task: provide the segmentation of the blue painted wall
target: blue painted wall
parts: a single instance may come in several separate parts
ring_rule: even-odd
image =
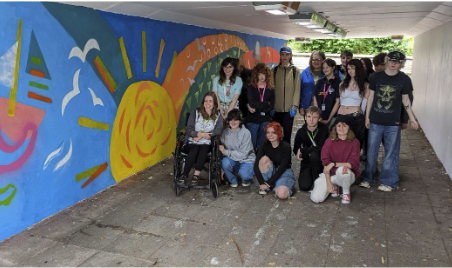
[[[269,64],[279,62],[278,50],[285,44],[284,40],[227,31],[152,20],[103,12],[92,9],[54,3],[23,3],[1,2],[0,10],[0,241],[20,232],[43,219],[64,209],[88,197],[169,156],[174,146],[175,136],[180,114],[199,105],[200,98],[209,88],[213,75],[217,74],[220,61],[228,56],[240,58],[247,67],[253,67],[256,57]],[[148,152],[142,148],[154,148]]]

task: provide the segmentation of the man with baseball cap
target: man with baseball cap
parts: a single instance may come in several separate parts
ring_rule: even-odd
[[[407,75],[400,71],[406,59],[405,55],[400,51],[392,51],[386,56],[385,63],[385,70],[374,74],[370,77],[368,105],[366,111],[366,126],[369,130],[367,158],[366,167],[362,176],[362,181],[359,186],[366,188],[370,188],[374,183],[374,173],[377,167],[377,161],[380,143],[384,140],[383,144],[385,150],[383,163],[380,174],[380,180],[381,184],[377,190],[389,192],[398,189],[399,173],[399,159],[401,136],[401,112],[402,106],[407,113],[413,129],[417,130],[419,126],[411,109],[411,103],[409,95],[412,90],[412,85],[411,80]]]
[[[290,47],[285,46],[280,49],[280,64],[273,68],[275,91],[275,104],[274,109],[275,113],[273,119],[282,125],[284,133],[284,140],[290,144],[294,117],[297,113],[300,97],[300,90],[301,86],[300,75],[300,70],[292,64],[292,51]]]

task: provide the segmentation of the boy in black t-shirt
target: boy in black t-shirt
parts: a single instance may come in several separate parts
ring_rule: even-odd
[[[384,140],[385,155],[380,175],[380,180],[381,184],[378,188],[378,190],[390,192],[398,188],[399,174],[398,176],[401,132],[401,114],[402,104],[408,115],[413,129],[418,129],[418,124],[411,109],[411,102],[408,94],[412,91],[412,86],[411,79],[400,70],[405,62],[406,57],[401,51],[391,51],[386,58],[386,67],[385,71],[373,74],[370,79],[368,105],[366,111],[366,126],[369,130],[366,170],[363,172],[362,181],[359,186],[369,189],[374,182],[373,174],[377,167],[377,160],[380,143]]]

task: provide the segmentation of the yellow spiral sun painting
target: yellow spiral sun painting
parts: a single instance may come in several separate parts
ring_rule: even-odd
[[[157,83],[149,81],[140,81],[129,86],[124,95],[120,103],[114,123],[112,131],[110,155],[111,167],[112,175],[117,182],[146,168],[153,165],[171,155],[175,147],[176,137],[176,125],[173,104],[165,89]]]

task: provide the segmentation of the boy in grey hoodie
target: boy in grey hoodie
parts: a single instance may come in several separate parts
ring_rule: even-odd
[[[242,178],[242,186],[249,186],[251,183],[254,176],[254,172],[253,168],[255,159],[256,157],[254,151],[250,132],[242,123],[242,119],[240,115],[240,111],[237,109],[233,109],[228,114],[227,119],[228,127],[225,128],[221,136],[221,145],[218,147],[224,156],[222,160],[222,168],[226,177],[230,183],[230,186],[234,188],[238,186],[238,181],[236,175],[233,173],[237,173]]]

